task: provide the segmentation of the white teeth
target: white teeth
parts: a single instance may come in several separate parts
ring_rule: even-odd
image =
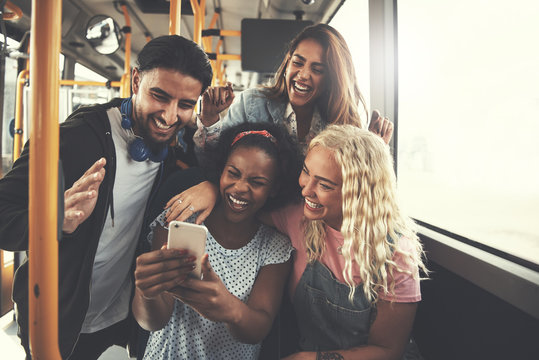
[[[155,119],[154,118],[154,122],[158,128],[165,130],[171,129],[169,128],[172,127],[164,124],[163,124],[159,121]]]
[[[248,202],[239,200],[233,197],[231,196],[233,195],[229,195],[229,199],[232,200],[230,201],[237,205],[244,206],[248,204]]]
[[[322,205],[312,202],[305,198],[305,201],[309,207],[314,208],[321,208],[322,206]]]
[[[306,92],[310,91],[310,87],[306,86],[299,85],[296,81],[294,84],[294,87],[297,91],[302,92]]]

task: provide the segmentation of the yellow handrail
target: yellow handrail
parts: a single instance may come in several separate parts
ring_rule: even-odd
[[[241,31],[239,30],[220,30],[220,35],[223,36],[237,36],[237,37],[241,36]]]
[[[24,133],[23,125],[23,93],[24,87],[29,77],[29,71],[25,69],[19,73],[17,80],[15,114],[15,119],[14,126],[15,130],[13,146],[13,161],[19,158],[23,144],[23,131]],[[75,85],[84,86],[122,87],[122,81],[101,82],[85,81],[69,80],[65,79],[60,81],[60,86],[71,86]]]
[[[9,1],[8,0],[4,6],[4,8],[10,12],[4,12],[3,17],[4,20],[17,20],[21,18],[23,13],[21,9]]]
[[[61,33],[61,0],[32,0],[30,70],[32,77],[30,116],[32,120],[32,129],[29,159],[29,277],[29,324],[30,346],[33,359],[61,359],[58,344],[58,243],[57,239],[58,185],[59,138],[58,113],[59,91],[59,57]]]
[[[120,89],[120,96],[124,98],[131,96],[131,89],[130,87],[131,83],[130,79],[131,71],[130,63],[131,51],[131,29],[130,31],[125,33],[125,50],[124,69],[124,73],[121,78],[122,85]],[[124,15],[126,26],[129,30],[131,27],[130,18],[126,4],[122,4],[121,7]]]
[[[181,1],[175,0],[170,0],[170,4],[169,25],[169,35],[180,35],[181,17]]]
[[[217,60],[241,60],[241,55],[237,54],[217,54]]]
[[[88,81],[83,81],[75,80],[63,79],[61,80],[60,81],[60,85],[65,86],[71,86],[75,85],[84,86],[89,86],[120,87],[121,89],[122,83],[123,82],[119,81],[104,82]]]
[[[13,161],[19,158],[22,149],[23,143],[23,93],[24,87],[29,76],[29,70],[25,69],[20,72],[17,78],[16,98],[15,111],[15,117],[14,126],[15,130],[13,146]]]

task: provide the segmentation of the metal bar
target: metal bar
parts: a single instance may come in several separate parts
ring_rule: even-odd
[[[23,95],[24,87],[28,78],[29,70],[24,69],[20,72],[17,78],[16,100],[15,109],[15,122],[14,124],[15,130],[13,146],[13,161],[19,158],[22,149],[23,143]]]
[[[222,60],[215,60],[214,75],[215,80],[219,85],[223,85],[221,72],[222,68],[221,63],[222,65]],[[215,50],[216,55],[219,55],[221,46],[222,46],[223,40],[222,38],[219,38]]]
[[[123,82],[119,81],[104,82],[86,81],[79,81],[75,80],[63,79],[64,80],[60,80],[60,85],[65,86],[71,86],[75,85],[86,86],[95,86],[114,87],[121,87]]]
[[[147,40],[147,42],[151,40],[153,36],[149,29],[148,28],[133,9],[129,3],[129,2],[126,1],[124,2],[130,11],[130,14],[141,29],[143,33]]]
[[[61,32],[61,0],[32,0],[30,68],[33,81],[31,89],[30,116],[32,123],[31,145],[29,157],[29,318],[30,347],[33,359],[61,359],[58,346],[58,233],[57,225],[58,197],[59,126],[58,121],[59,83],[59,59]]]
[[[217,56],[217,60],[241,60],[241,55],[237,54],[218,54]]]
[[[220,35],[223,36],[241,36],[241,31],[239,30],[220,30]]]
[[[181,1],[177,0],[170,0],[170,4],[169,27],[169,35],[174,35],[172,34],[180,35],[181,17]]]
[[[217,21],[219,16],[219,12],[214,12],[212,19],[208,28],[209,29],[211,29],[215,27]]]
[[[190,0],[191,5],[193,12],[194,21],[193,32],[193,41],[198,44],[200,45],[201,43],[201,26],[199,18],[200,14],[200,6],[197,0]]]
[[[125,33],[125,50],[124,69],[124,73],[121,78],[122,84],[120,91],[120,96],[124,98],[131,96],[130,81],[131,69],[130,65],[131,49],[131,29],[129,32]],[[124,15],[126,25],[130,30],[131,26],[130,19],[127,7],[124,3],[121,7]]]

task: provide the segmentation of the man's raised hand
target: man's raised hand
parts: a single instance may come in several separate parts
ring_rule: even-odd
[[[102,158],[97,161],[84,173],[82,177],[77,180],[70,189],[66,190],[64,194],[64,218],[62,231],[69,234],[75,231],[79,225],[83,222],[90,216],[94,209],[98,198],[98,189],[104,178],[105,172],[106,159]]]

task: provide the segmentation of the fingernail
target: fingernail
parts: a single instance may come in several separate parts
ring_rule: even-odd
[[[189,262],[193,262],[197,259],[196,258],[195,256],[191,256],[187,258],[186,261]]]

